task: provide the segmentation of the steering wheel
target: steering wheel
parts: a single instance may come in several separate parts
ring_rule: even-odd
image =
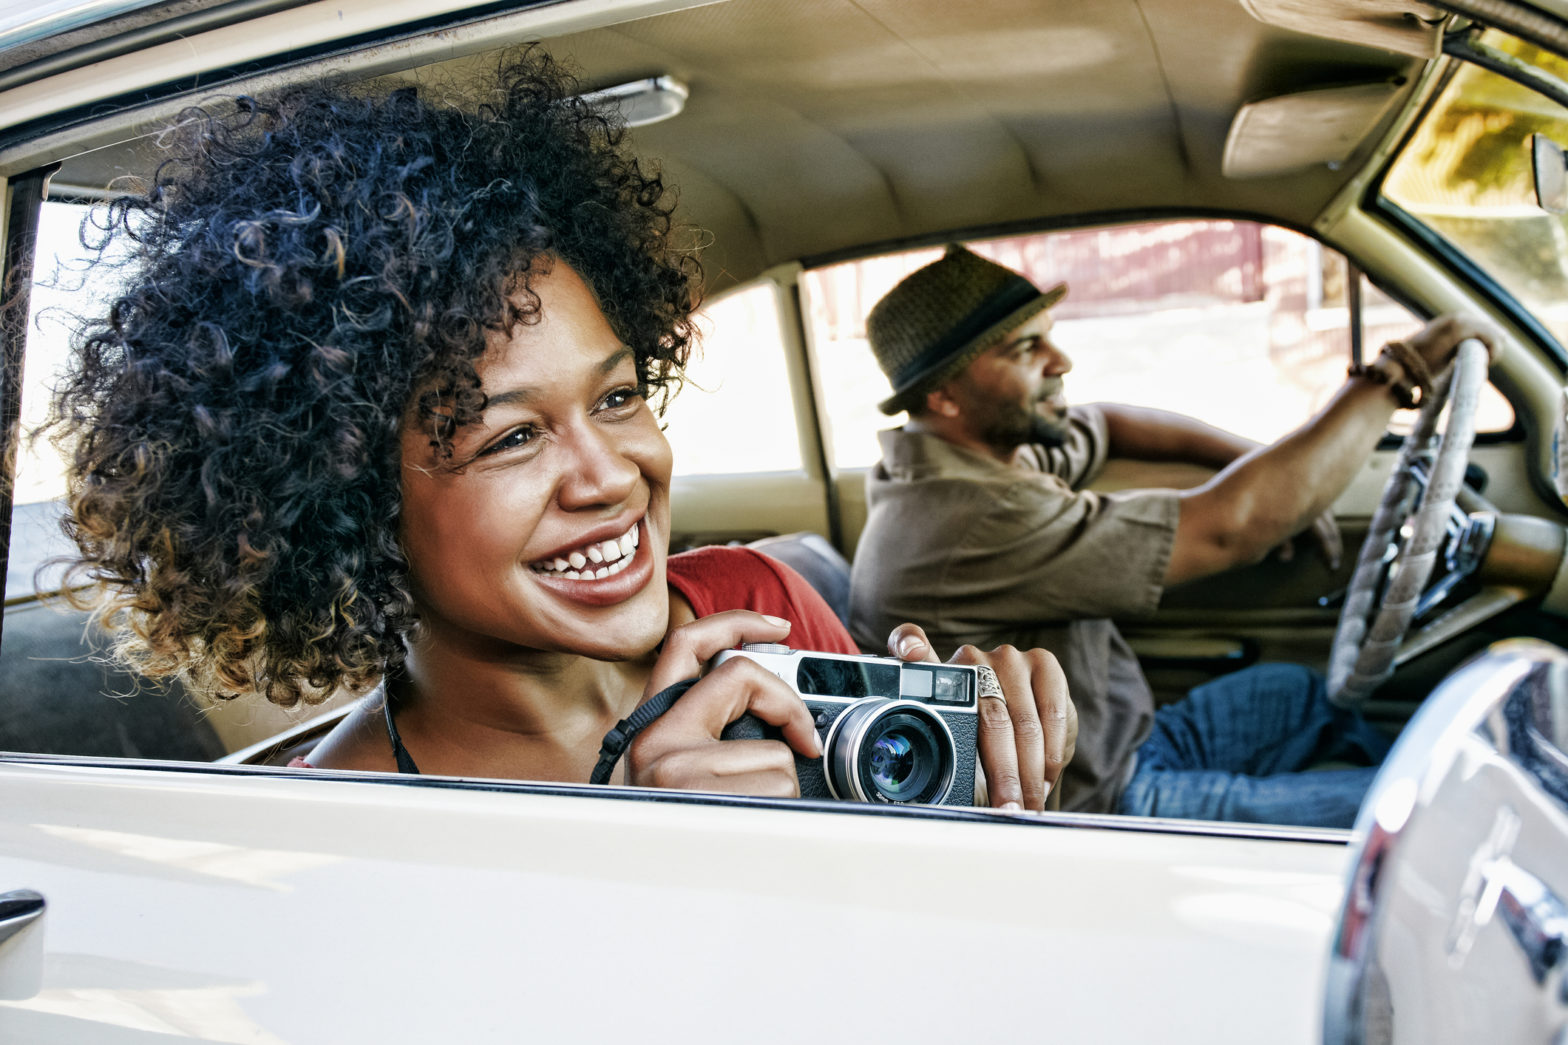
[[[1331,647],[1328,677],[1329,700],[1340,706],[1357,707],[1392,674],[1395,655],[1404,638],[1446,532],[1475,433],[1475,413],[1487,369],[1486,345],[1473,338],[1460,342],[1454,364],[1423,400],[1417,424],[1405,439],[1361,549]],[[1450,404],[1445,425],[1423,494],[1416,470],[1430,457],[1445,403]]]

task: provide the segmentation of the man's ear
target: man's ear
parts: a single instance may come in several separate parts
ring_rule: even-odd
[[[929,412],[937,416],[947,418],[956,418],[961,411],[957,400],[952,396],[949,384],[946,383],[926,393],[926,407]]]

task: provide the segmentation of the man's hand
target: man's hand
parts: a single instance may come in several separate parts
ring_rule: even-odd
[[[1495,364],[1505,340],[1505,336],[1499,327],[1488,319],[1466,313],[1452,313],[1434,318],[1420,331],[1405,341],[1423,361],[1432,375],[1438,375],[1449,365],[1461,341],[1471,337],[1477,338],[1488,347],[1489,364]]]
[[[989,666],[996,673],[1004,698],[984,697],[980,700],[979,759],[976,789],[987,788],[989,804],[995,808],[1041,811],[1074,752],[1078,727],[1077,713],[1069,695],[1064,674],[1052,653],[1039,649],[1020,651],[1011,646],[1001,646],[987,653],[968,645],[961,647],[947,663]],[[888,636],[889,653],[905,661],[939,661],[922,629],[913,624],[901,624]]]
[[[634,740],[626,754],[627,782],[631,785],[781,797],[798,797],[799,791],[792,750],[809,759],[822,756],[821,742],[804,702],[781,680],[749,658],[732,658],[706,675]],[[674,629],[666,639],[643,695],[645,700],[681,680],[697,676],[711,657],[742,642],[781,642],[789,634],[790,622],[743,609],[710,615]],[[721,740],[723,728],[747,712],[782,731],[784,740]]]

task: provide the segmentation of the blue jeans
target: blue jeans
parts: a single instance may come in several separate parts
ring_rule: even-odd
[[[1136,767],[1121,800],[1119,812],[1132,815],[1318,826],[1351,827],[1362,799],[1392,741],[1357,714],[1329,703],[1323,678],[1311,669],[1291,664],[1265,664],[1228,675],[1193,689],[1185,699],[1157,710],[1150,738],[1138,749]],[[1347,762],[1367,768],[1304,770],[1320,761]]]

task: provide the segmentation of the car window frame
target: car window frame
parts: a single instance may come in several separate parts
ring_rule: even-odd
[[[886,241],[861,249],[831,252],[802,259],[795,296],[800,323],[807,332],[809,362],[814,374],[820,373],[819,348],[807,309],[808,294],[802,287],[804,274],[815,270],[892,254],[939,248],[947,243],[1047,235],[1123,225],[1210,220],[1244,222],[1281,229],[1310,239],[1344,258],[1349,278],[1364,277],[1382,293],[1420,320],[1430,319],[1434,313],[1401,290],[1393,289],[1355,254],[1311,228],[1250,212],[1203,208],[1150,208],[1112,211],[1074,216],[1072,220],[960,230],[943,237]],[[1527,434],[1520,409],[1506,391],[1493,385],[1494,390],[1509,402],[1514,421],[1507,429],[1477,432],[1475,442],[1481,445],[1502,445],[1526,440]],[[865,474],[870,466],[838,465],[834,459],[830,427],[820,427],[818,440],[827,455],[827,462],[834,479]],[[1347,295],[1348,329],[1352,347],[1364,341],[1365,323],[1361,294]],[[1377,451],[1399,449],[1405,436],[1390,427],[1379,440]],[[1552,339],[1550,345],[1568,366],[1568,354]],[[1531,315],[1509,296],[1514,312]],[[1373,185],[1379,185],[1392,158],[1388,159]],[[826,403],[819,404],[819,420],[828,415]],[[1353,361],[1348,351],[1346,365]]]
[[[1350,831],[1292,826],[1193,822],[1072,813],[1010,814],[963,807],[908,807],[877,804],[755,798],[702,792],[683,792],[528,781],[481,780],[286,768],[0,751],[0,764],[46,768],[193,773],[216,779],[261,775],[281,779],[327,779],[395,786],[473,789],[504,793],[546,794],[687,805],[827,811],[845,815],[876,815],[995,824],[1054,825],[1148,833],[1346,844]],[[482,24],[490,7],[470,5],[418,21],[384,25],[373,33],[348,40],[336,39],[261,58],[242,66],[209,70],[197,76],[178,77],[62,111],[0,131],[0,163],[15,163],[19,157],[47,157],[95,148],[126,130],[169,115],[190,102],[224,92],[265,90],[344,54],[367,55],[403,42],[409,45],[395,57],[377,54],[381,67],[420,64],[431,50],[450,48],[432,43],[443,31]],[[823,447],[822,408],[814,358],[805,350],[804,322],[797,278],[778,278],[781,322],[795,324],[794,339],[786,335],[788,365],[805,373],[805,401],[815,412],[814,446]],[[0,190],[14,202],[16,186],[35,178],[41,187],[32,209],[35,224],[49,167],[39,166],[8,177],[0,173]],[[7,258],[21,245],[9,206],[0,211],[0,249]],[[521,6],[505,11],[500,19],[525,25],[550,4],[542,0],[526,0]],[[12,514],[12,476],[7,474],[0,502],[0,522],[9,530]],[[26,356],[25,318],[16,337],[5,337],[5,352]],[[19,418],[21,382],[8,379],[3,394]],[[824,468],[830,498],[834,468]],[[29,276],[32,269],[32,239],[27,240]],[[474,29],[491,40],[494,29]],[[789,263],[796,274],[806,263]],[[15,440],[20,433],[8,429],[7,438]]]
[[[1521,327],[1561,370],[1568,370],[1568,350],[1534,313],[1494,277],[1435,229],[1420,220],[1384,193],[1384,186],[1393,168],[1446,93],[1460,69],[1470,64],[1483,69],[1487,67],[1453,55],[1447,66],[1433,84],[1416,111],[1401,130],[1398,139],[1388,150],[1374,176],[1369,179],[1360,195],[1359,206],[1367,214],[1385,221],[1450,276]],[[1529,34],[1515,33],[1522,39],[1530,40]]]

